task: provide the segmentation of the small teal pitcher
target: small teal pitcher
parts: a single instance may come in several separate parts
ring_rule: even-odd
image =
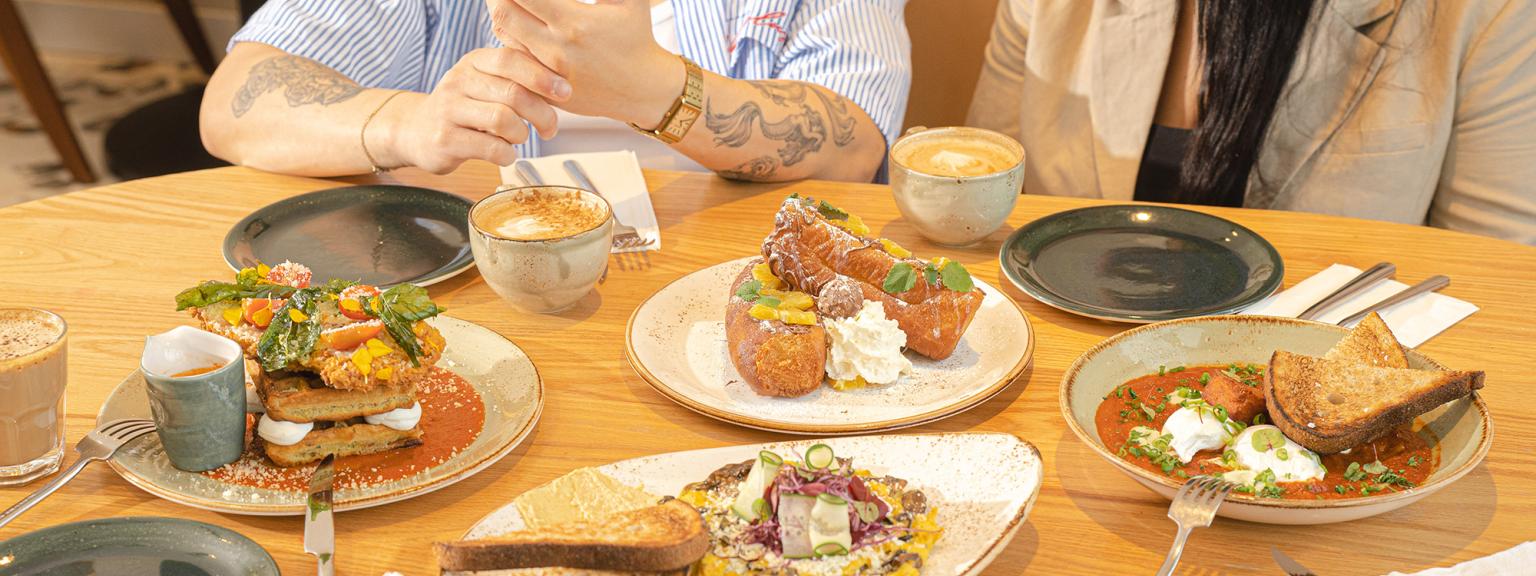
[[[141,363],[153,417],[160,440],[172,465],[184,471],[197,472],[214,469],[237,460],[243,453],[246,419],[245,366],[241,346],[230,339],[188,326],[181,326],[164,333],[147,337]]]

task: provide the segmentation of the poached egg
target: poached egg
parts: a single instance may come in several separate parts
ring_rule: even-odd
[[[1187,464],[1202,450],[1211,450],[1224,448],[1232,437],[1227,427],[1209,405],[1198,405],[1194,407],[1184,406],[1172,413],[1165,422],[1161,430],[1162,435],[1172,435],[1172,440],[1169,444],[1181,462]]]
[[[1326,471],[1319,456],[1288,438],[1274,425],[1256,425],[1247,428],[1233,440],[1231,449],[1235,454],[1235,464],[1252,471],[1271,470],[1278,482],[1297,482],[1323,478]]]

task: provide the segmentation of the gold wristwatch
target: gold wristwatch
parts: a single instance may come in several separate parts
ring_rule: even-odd
[[[703,73],[698,65],[686,57],[679,56],[685,65],[686,71],[686,80],[683,92],[672,105],[656,129],[645,129],[632,123],[629,125],[635,130],[668,144],[673,144],[682,140],[703,112]]]

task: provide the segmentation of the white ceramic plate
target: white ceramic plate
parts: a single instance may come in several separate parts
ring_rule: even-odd
[[[543,386],[534,365],[520,348],[494,331],[460,319],[441,316],[428,321],[442,332],[448,345],[438,365],[464,378],[476,389],[484,404],[485,423],[479,435],[468,447],[435,466],[399,480],[358,488],[338,488],[335,493],[335,506],[338,511],[360,509],[403,500],[446,487],[493,464],[520,444],[534,428],[543,407]],[[278,491],[219,481],[204,475],[177,470],[169,462],[156,434],[148,434],[129,443],[110,460],[111,466],[128,481],[154,495],[189,506],[228,513],[256,515],[300,515],[305,509],[305,494],[301,491]],[[135,370],[109,395],[98,416],[98,421],[151,417],[142,374]]]
[[[732,281],[751,257],[707,267],[670,283],[640,305],[633,314],[626,329],[627,357],[640,376],[663,394],[686,407],[715,418],[754,428],[799,434],[847,434],[904,428],[938,420],[974,407],[1007,387],[1028,366],[1033,350],[1033,331],[1021,308],[999,290],[976,278],[975,285],[986,292],[983,304],[953,354],[943,361],[935,361],[907,352],[914,364],[913,374],[894,385],[841,392],[826,386],[798,399],[759,396],[745,383],[729,358],[723,315]]]
[[[1060,392],[1061,410],[1071,430],[1084,442],[1115,467],[1163,497],[1171,499],[1181,486],[1178,480],[1145,469],[1120,458],[1102,444],[1094,419],[1099,404],[1114,388],[1130,379],[1158,371],[1158,365],[1199,365],[1239,363],[1266,364],[1276,349],[1320,357],[1349,331],[1345,328],[1313,321],[1247,315],[1192,318],[1147,325],[1112,336],[1084,353],[1065,373]],[[1485,402],[1475,394],[1445,404],[1420,417],[1438,440],[1439,465],[1424,483],[1415,488],[1357,498],[1318,500],[1261,498],[1233,493],[1217,511],[1221,517],[1272,524],[1320,524],[1349,521],[1384,513],[1410,504],[1455,482],[1479,465],[1491,447],[1492,427]],[[1407,350],[1409,366],[1419,369],[1447,369],[1417,351]]]
[[[939,509],[937,520],[945,532],[922,569],[924,576],[978,574],[1001,552],[1022,525],[1039,492],[1044,472],[1038,450],[1031,444],[1005,433],[950,433],[851,437],[736,446],[663,454],[632,459],[601,466],[597,470],[627,485],[639,486],[655,495],[678,495],[688,483],[700,481],[723,465],[750,460],[763,448],[783,453],[802,450],[817,442],[827,443],[839,457],[851,457],[855,465],[878,475],[890,475],[907,480],[922,490]],[[470,540],[492,537],[525,528],[516,506],[510,503],[481,519],[463,537]],[[478,572],[486,576],[503,572]]]

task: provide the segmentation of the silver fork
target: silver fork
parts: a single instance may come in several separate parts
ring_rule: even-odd
[[[52,494],[71,480],[92,461],[108,459],[128,442],[142,435],[155,430],[155,425],[152,421],[144,419],[124,419],[111,421],[99,426],[80,441],[76,446],[78,457],[74,464],[47,484],[0,514],[0,527],[4,526]]]
[[[614,245],[615,251],[638,251],[655,243],[654,239],[649,239],[640,235],[635,227],[623,224],[615,213]],[[598,195],[606,198],[590,179],[582,166],[577,161],[570,159],[563,161],[562,166],[573,179],[577,181],[578,185]]]
[[[1209,526],[1217,511],[1227,495],[1235,486],[1231,483],[1211,476],[1197,476],[1186,481],[1172,502],[1168,516],[1175,521],[1179,528],[1176,538],[1163,564],[1158,572],[1158,576],[1170,576],[1178,563],[1188,537],[1193,528]]]

